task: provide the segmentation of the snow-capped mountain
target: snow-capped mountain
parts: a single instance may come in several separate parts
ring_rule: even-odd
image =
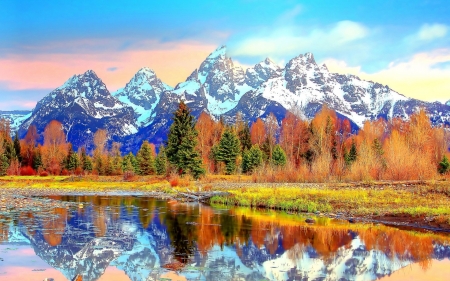
[[[450,105],[438,102],[430,103],[406,97],[386,86],[372,81],[365,81],[354,75],[344,75],[330,72],[325,65],[318,65],[311,53],[302,54],[292,59],[282,68],[270,60],[266,59],[245,71],[228,56],[225,46],[221,46],[207,57],[200,65],[186,80],[172,88],[160,80],[150,68],[141,68],[125,87],[110,95],[102,81],[91,71],[71,77],[63,86],[56,89],[39,102],[31,114],[14,120],[15,124],[21,122],[20,131],[23,135],[30,124],[36,124],[40,133],[51,119],[62,121],[69,140],[76,146],[88,143],[92,133],[101,128],[108,129],[110,136],[122,142],[124,151],[136,151],[144,139],[159,144],[165,139],[175,111],[180,100],[184,100],[192,110],[193,115],[197,117],[204,111],[210,113],[216,118],[223,117],[226,122],[233,122],[237,112],[242,113],[244,119],[250,122],[259,117],[264,118],[272,112],[280,121],[290,109],[299,112],[311,119],[325,105],[336,111],[339,117],[349,119],[355,127],[362,126],[365,120],[374,120],[381,117],[387,119],[395,117],[407,118],[421,107],[427,110],[434,125],[450,124]]]
[[[25,120],[31,116],[31,111],[25,110],[15,110],[11,111],[0,111],[0,118],[2,118],[8,121],[9,121],[10,125],[11,132],[13,133],[17,132],[20,126],[23,122]]]
[[[32,247],[36,255],[53,267],[62,272],[69,280],[78,274],[82,275],[83,280],[98,280],[109,265],[124,271],[132,281],[147,280],[159,280],[166,271],[162,266],[175,261],[176,250],[170,237],[170,231],[174,232],[155,215],[146,229],[136,219],[137,213],[129,213],[122,209],[120,219],[114,219],[112,213],[105,212],[105,230],[100,236],[95,226],[95,217],[92,209],[88,208],[84,214],[74,214],[61,231],[53,234],[60,237],[60,242],[57,246],[49,242],[48,230],[35,230],[31,235],[25,225],[10,227],[8,243],[20,243]],[[375,280],[388,275],[406,266],[421,261],[404,252],[394,253],[388,247],[384,251],[377,249],[368,250],[357,233],[348,230],[335,252],[330,256],[323,255],[310,244],[299,243],[288,249],[283,248],[283,234],[277,231],[273,234],[278,247],[274,254],[269,249],[270,240],[264,245],[257,246],[251,239],[238,247],[236,244],[226,245],[215,244],[202,255],[195,244],[190,250],[189,265],[178,273],[190,280],[328,280]],[[450,258],[450,246],[433,242],[429,254],[430,260],[444,260]],[[304,229],[314,234],[317,229]]]
[[[222,46],[212,53],[204,60],[197,71],[197,69],[188,77],[186,81],[177,85],[172,93],[179,95],[189,103],[190,98],[200,98],[206,101],[206,108],[212,115],[220,115],[225,113],[235,107],[240,99],[246,92],[252,88],[245,83],[245,74],[243,69],[239,66],[234,66],[233,62],[226,54],[226,47]]]
[[[162,82],[150,68],[146,67],[140,69],[124,88],[118,90],[113,95],[122,102],[130,106],[134,109],[136,116],[138,126],[146,126],[154,115],[154,111],[160,100],[162,94],[166,91],[172,90],[172,87]]]
[[[324,104],[334,110],[340,115],[348,118],[361,127],[366,120],[374,120],[381,117],[387,119],[395,117],[407,118],[419,108],[423,107],[427,109],[434,124],[448,123],[450,119],[450,107],[437,103],[429,103],[405,97],[386,86],[370,81],[365,81],[354,75],[343,75],[329,72],[325,65],[317,65],[311,52],[298,56],[289,61],[281,72],[277,72],[273,76],[261,83],[259,87],[245,94],[234,109],[224,114],[231,118],[239,111],[244,114],[244,118],[251,120],[268,114],[272,112],[276,114],[278,118],[282,118],[287,110],[298,110],[311,119]]]
[[[105,85],[91,69],[80,75],[75,75],[68,80],[61,86],[56,89],[39,101],[29,117],[20,125],[20,130],[23,134],[30,125],[35,125],[39,132],[43,132],[46,125],[52,120],[57,120],[62,123],[67,136],[67,140],[73,143],[75,147],[87,144],[90,139],[97,129],[106,129],[111,136],[121,137],[138,132],[133,109],[115,98],[110,94]]]

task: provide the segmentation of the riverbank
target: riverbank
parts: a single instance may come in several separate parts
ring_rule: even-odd
[[[0,177],[0,187],[5,191],[9,189],[13,195],[18,193],[31,195],[60,195],[78,193],[83,193],[95,194],[100,193],[111,194],[132,193],[163,198],[169,198],[182,201],[190,199],[180,193],[203,197],[209,194],[221,193],[210,198],[209,203],[222,205],[277,209],[292,213],[300,212],[357,221],[377,222],[402,226],[425,228],[444,231],[450,231],[450,182],[436,181],[348,183],[252,183],[250,178],[244,177],[237,177],[215,176],[206,178],[201,181],[190,181],[185,179],[167,180],[162,177],[139,177],[131,181],[125,181],[120,177],[64,177]]]

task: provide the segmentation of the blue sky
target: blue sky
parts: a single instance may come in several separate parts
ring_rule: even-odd
[[[249,66],[269,57],[281,65],[301,53],[312,52],[319,63],[325,63],[331,71],[356,74],[363,78],[387,84],[404,95],[427,100],[450,100],[450,52],[450,4],[446,1],[279,1],[260,0],[234,1],[67,1],[13,1],[5,0],[0,11],[0,110],[32,108],[37,100],[61,84],[72,75],[92,68],[102,78],[111,91],[123,86],[140,67],[147,66],[153,68],[162,79],[172,85],[185,79],[201,62],[207,55],[220,45],[227,45],[230,56],[243,66]]]

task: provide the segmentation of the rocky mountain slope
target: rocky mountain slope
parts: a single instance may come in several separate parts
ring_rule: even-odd
[[[229,58],[225,46],[221,46],[207,57],[201,64],[186,80],[173,88],[161,81],[151,69],[145,68],[140,69],[126,86],[111,95],[101,80],[91,71],[72,77],[62,86],[56,89],[39,102],[29,117],[24,120],[20,127],[22,134],[30,124],[36,124],[40,132],[52,118],[62,122],[70,140],[77,146],[89,143],[88,139],[98,128],[106,128],[111,136],[125,144],[124,150],[135,151],[144,139],[159,144],[165,139],[174,112],[180,100],[185,100],[196,117],[204,110],[217,118],[221,117],[232,123],[237,113],[241,112],[246,120],[252,121],[259,117],[264,118],[273,112],[280,121],[289,109],[302,113],[306,118],[311,118],[325,105],[337,112],[340,117],[350,119],[355,126],[361,126],[367,120],[374,120],[381,117],[387,119],[395,117],[406,118],[422,107],[427,110],[434,125],[450,124],[450,105],[437,102],[430,103],[406,97],[384,85],[370,81],[365,81],[354,75],[345,75],[329,72],[325,65],[318,65],[311,53],[302,54],[292,59],[283,67],[278,66],[268,58],[245,71]]]
[[[89,145],[93,135],[98,129],[106,129],[111,136],[120,137],[132,134],[137,132],[137,128],[135,114],[133,108],[121,102],[112,96],[104,84],[93,71],[90,70],[80,75],[75,75],[68,80],[60,87],[56,89],[39,101],[29,117],[20,126],[20,131],[23,135],[30,125],[35,125],[41,134],[44,130],[46,125],[52,120],[57,120],[61,122],[67,136],[67,140],[73,143],[75,147],[85,145]]]
[[[23,110],[14,110],[12,111],[0,111],[0,118],[4,118],[5,120],[9,121],[12,134],[18,131],[20,126],[23,122],[31,116],[31,111]]]

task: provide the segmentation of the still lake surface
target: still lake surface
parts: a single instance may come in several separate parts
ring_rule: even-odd
[[[0,211],[0,280],[43,280],[48,277],[57,280],[72,280],[77,276],[82,281],[101,280],[215,280],[397,280],[450,280],[450,234],[407,230],[372,224],[351,224],[346,221],[315,216],[316,224],[305,224],[305,216],[281,212],[255,210],[247,208],[229,208],[182,203],[138,196],[53,196],[35,198],[46,208],[33,207],[25,201],[12,209],[4,201]]]

